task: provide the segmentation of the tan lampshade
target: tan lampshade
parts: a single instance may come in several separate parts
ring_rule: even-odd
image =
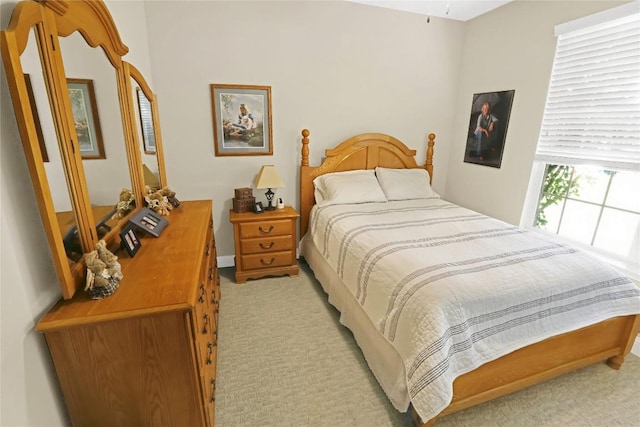
[[[285,186],[277,170],[274,165],[263,165],[260,170],[254,181],[255,189],[276,188],[284,188]]]

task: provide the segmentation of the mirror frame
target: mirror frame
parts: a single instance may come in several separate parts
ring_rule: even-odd
[[[85,274],[84,259],[71,265],[66,254],[40,149],[34,117],[20,60],[20,56],[26,48],[30,33],[34,28],[58,143],[79,237],[84,253],[94,250],[98,240],[90,201],[72,113],[61,50],[58,38],[68,36],[77,30],[91,48],[101,47],[112,66],[116,75],[122,125],[132,189],[138,205],[130,214],[137,212],[143,205],[145,190],[135,117],[135,107],[131,89],[131,77],[145,84],[153,106],[154,130],[157,134],[156,148],[162,184],[166,185],[157,111],[157,100],[140,72],[121,58],[128,53],[128,48],[122,41],[112,17],[102,0],[24,0],[16,4],[7,29],[0,33],[0,46],[15,114],[38,205],[57,274],[63,299],[71,299],[78,290],[84,288]],[[103,237],[109,247],[115,250],[119,243],[118,234],[127,222],[125,218]]]

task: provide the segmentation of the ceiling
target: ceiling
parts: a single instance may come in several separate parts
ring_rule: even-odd
[[[418,0],[414,1],[392,0],[387,1],[375,0],[346,0],[358,3],[415,13],[421,14],[433,17],[437,17],[462,21],[466,21],[474,18],[508,3],[513,0]]]

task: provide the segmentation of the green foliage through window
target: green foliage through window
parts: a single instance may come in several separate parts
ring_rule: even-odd
[[[579,195],[579,175],[576,174],[573,167],[565,165],[553,165],[549,164],[546,169],[539,201],[534,222],[534,226],[540,228],[545,226],[548,222],[545,213],[545,209],[561,202],[567,197]]]

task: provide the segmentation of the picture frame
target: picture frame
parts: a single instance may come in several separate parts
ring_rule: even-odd
[[[464,162],[497,168],[501,167],[507,131],[515,90],[508,90],[473,94],[470,117],[467,134]]]
[[[142,243],[135,232],[133,225],[128,224],[122,228],[119,234],[121,241],[121,246],[125,248],[129,256],[133,258],[140,248]]]
[[[38,111],[36,102],[31,81],[31,78],[29,74],[24,74],[25,81],[27,89],[27,93],[29,100],[36,130],[37,137],[42,158],[44,162],[49,162],[48,152],[47,151],[45,142]]]
[[[143,144],[145,154],[156,154],[156,141],[154,127],[151,104],[149,100],[142,90],[139,86],[136,90],[139,114]]]
[[[254,205],[254,213],[259,214],[264,212],[264,208],[262,202],[255,202]]]
[[[272,130],[271,86],[221,84],[210,84],[211,93],[214,131],[214,147],[216,156],[273,155]]]
[[[82,159],[106,159],[105,153],[93,83],[91,79],[68,78],[67,83],[78,142],[78,144]]]
[[[146,207],[143,207],[129,219],[129,223],[134,225],[139,229],[155,237],[159,237],[165,227],[169,224],[167,220],[152,210]]]

